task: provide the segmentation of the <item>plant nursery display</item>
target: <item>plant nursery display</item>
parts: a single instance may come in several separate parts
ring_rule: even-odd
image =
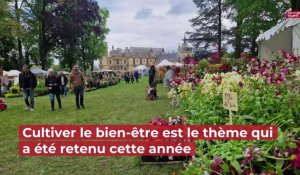
[[[295,175],[300,173],[300,127],[300,97],[299,93],[300,81],[300,62],[299,58],[284,51],[279,51],[276,59],[269,61],[262,61],[255,58],[250,59],[246,58],[240,58],[233,63],[232,59],[221,59],[213,58],[214,61],[204,60],[198,61],[188,57],[185,61],[184,69],[174,78],[171,84],[172,88],[168,94],[172,100],[172,104],[178,107],[177,113],[186,117],[186,123],[196,125],[224,125],[228,123],[228,110],[224,109],[222,105],[222,96],[223,92],[236,92],[238,95],[238,102],[239,110],[233,113],[233,125],[274,125],[278,126],[278,136],[276,140],[270,141],[206,141],[204,140],[196,141],[197,149],[197,154],[194,160],[186,164],[184,174],[199,174],[222,175],[226,174],[243,175]],[[238,67],[235,63],[239,62]]]

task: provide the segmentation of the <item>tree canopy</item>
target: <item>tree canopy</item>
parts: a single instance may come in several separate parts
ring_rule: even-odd
[[[100,8],[96,0],[20,0],[8,1],[0,0],[0,46],[6,46],[0,48],[0,64],[3,64],[4,69],[19,69],[23,63],[39,65],[44,69],[49,68],[54,59],[58,58],[61,62],[67,64],[61,64],[62,68],[69,67],[75,63],[85,62],[84,66],[92,66],[91,62],[102,57],[106,52],[107,45],[105,41],[106,35],[109,31],[106,25],[106,21],[109,16],[108,10]],[[4,62],[11,63],[18,63],[10,66],[4,65]],[[83,55],[82,48],[84,44],[84,53],[88,53]]]
[[[192,19],[191,18],[192,27],[194,27],[195,31],[189,33],[189,40],[196,48],[203,47],[206,49],[216,46],[217,38],[221,39],[223,43],[229,43],[235,48],[235,57],[239,57],[241,52],[245,51],[249,51],[253,57],[257,55],[257,45],[255,41],[259,34],[269,29],[274,26],[279,22],[284,19],[284,13],[290,8],[296,8],[299,4],[299,0],[292,1],[284,0],[254,0],[250,1],[240,0],[226,0],[222,1],[214,0],[193,0],[198,10],[198,16]],[[218,21],[218,6],[222,9],[221,21],[226,19],[231,21],[236,25],[231,28],[227,28],[222,25],[221,31],[218,31],[218,26],[221,22]],[[227,49],[223,45],[223,50]]]

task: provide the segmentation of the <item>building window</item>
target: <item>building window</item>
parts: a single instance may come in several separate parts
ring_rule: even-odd
[[[119,65],[119,60],[117,60],[117,65]]]
[[[111,60],[110,59],[109,64],[111,64]]]

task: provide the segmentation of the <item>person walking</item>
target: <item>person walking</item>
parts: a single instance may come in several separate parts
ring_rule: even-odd
[[[139,79],[139,75],[138,71],[135,71],[134,73],[134,77],[136,81],[137,84]]]
[[[126,72],[124,77],[126,84],[129,84],[130,80],[129,72]]]
[[[134,75],[131,71],[130,76],[130,80],[133,85],[135,79],[134,76]]]
[[[173,78],[174,73],[173,72],[173,71],[170,66],[166,66],[166,71],[167,71],[164,77],[163,81],[164,87],[168,88],[169,92],[170,90],[170,83]]]
[[[54,102],[55,101],[54,98],[56,97],[59,107],[60,110],[62,108],[60,96],[60,87],[61,83],[60,78],[56,76],[54,71],[53,69],[49,69],[48,71],[48,75],[46,79],[45,80],[45,86],[48,87],[49,97],[50,97],[51,109],[53,111],[55,111]]]
[[[35,75],[29,70],[29,66],[25,64],[22,68],[22,73],[19,74],[19,85],[21,90],[23,90],[23,95],[25,103],[27,106],[27,110],[31,111],[32,113],[34,110],[34,90],[37,85],[37,81]]]
[[[78,65],[74,65],[72,68],[72,70],[69,76],[70,80],[70,89],[74,89],[73,90],[75,94],[76,100],[76,105],[77,109],[80,109],[80,107],[84,109],[85,108],[84,103],[84,93],[85,85],[85,80],[83,75],[81,71],[79,70]]]
[[[156,69],[154,65],[153,64],[150,68],[149,73],[149,86],[152,87],[156,87]]]
[[[60,79],[60,88],[61,96],[64,97],[62,96],[67,96],[67,87],[68,79],[66,75],[65,76],[63,72],[60,72],[59,81]]]

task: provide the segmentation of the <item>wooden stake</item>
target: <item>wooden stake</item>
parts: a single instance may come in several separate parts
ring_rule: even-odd
[[[233,125],[232,110],[229,110],[230,124],[231,125]]]

